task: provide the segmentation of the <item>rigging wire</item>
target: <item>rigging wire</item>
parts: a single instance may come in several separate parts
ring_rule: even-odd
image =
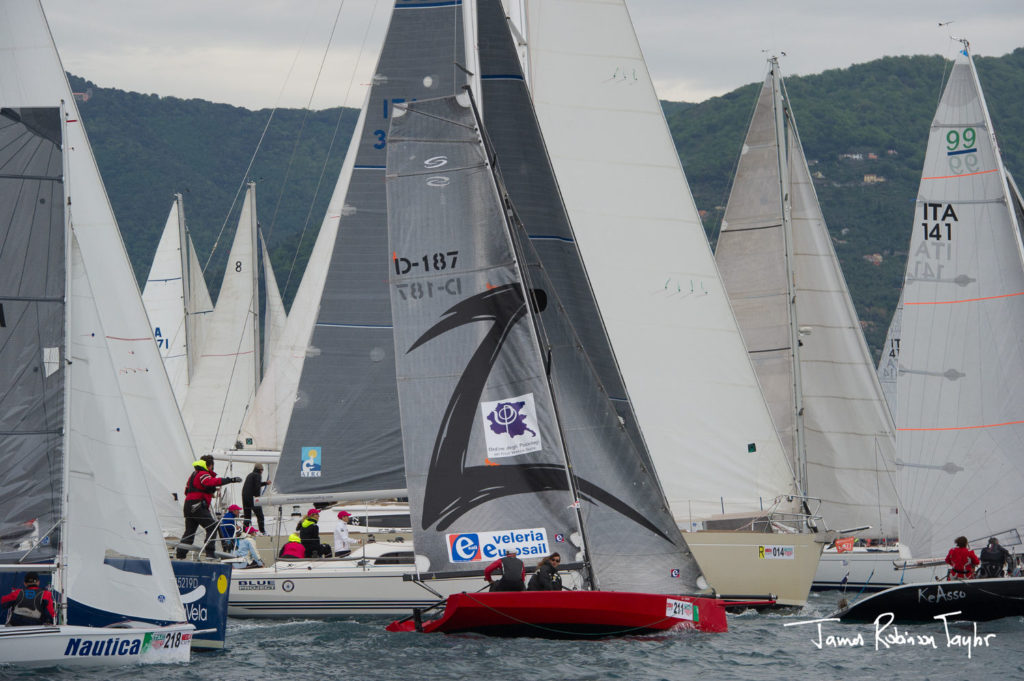
[[[289,268],[285,284],[281,291],[282,299],[286,299],[302,245],[309,227],[316,201],[326,175],[328,163],[337,139],[345,111],[345,106],[340,107],[334,131],[323,162],[317,182]],[[380,0],[375,0],[370,20],[366,24],[355,66],[351,73],[345,92],[343,102],[347,102],[351,93],[355,80],[366,51],[366,47],[371,29],[380,4]],[[325,220],[329,217],[325,215]]]

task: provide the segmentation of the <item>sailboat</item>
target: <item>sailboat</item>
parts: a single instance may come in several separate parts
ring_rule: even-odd
[[[129,398],[120,376],[143,369],[148,358],[159,360],[134,279],[82,124],[40,4],[35,0],[20,0],[0,6],[0,42],[7,56],[0,65],[0,166],[0,208],[5,214],[0,282],[0,367],[3,501],[0,570],[7,573],[31,570],[51,573],[58,609],[56,626],[0,628],[0,661],[17,666],[93,666],[188,661],[195,627],[187,622],[166,549],[143,462],[144,442],[160,433],[162,414],[150,410],[162,398],[144,390],[150,383],[133,382],[138,392]],[[165,374],[161,379],[174,406]]]
[[[1024,473],[1019,462],[1024,433],[1019,378],[1024,370],[1024,357],[1017,349],[1024,322],[1024,244],[1021,237],[1020,204],[1003,163],[967,40],[963,40],[932,122],[916,206],[903,291],[899,339],[896,407],[898,484],[904,512],[900,515],[900,540],[917,560],[944,556],[958,534],[966,536],[974,547],[982,547],[993,535],[1008,547],[1021,545],[1020,507],[1024,497]],[[948,619],[984,620],[1024,614],[1024,577],[905,584],[874,594],[837,613],[843,620],[870,621],[883,612],[893,612],[897,621],[928,621],[937,615],[955,612]]]
[[[723,631],[727,629],[722,601],[683,595],[694,590],[698,568],[668,510],[654,473],[636,450],[567,315],[567,311],[495,171],[493,152],[485,147],[483,128],[468,93],[398,106],[389,128],[387,166],[389,250],[392,254],[391,293],[403,443],[416,550],[452,575],[482,574],[482,567],[511,548],[526,557],[541,557],[555,549],[568,555],[583,573],[584,589],[567,593],[465,594],[448,597],[444,615],[419,627],[424,631],[550,636],[634,633],[673,628]]]
[[[824,543],[832,540],[825,533],[796,532],[806,523],[796,483],[747,354],[624,1],[531,0],[518,2],[511,12],[523,50],[524,70],[544,139],[616,360],[625,390],[614,398],[628,397],[672,512],[702,570],[702,582],[722,594],[776,594],[779,605],[804,605]],[[751,531],[774,526],[787,532]],[[483,112],[486,125],[490,113],[485,101]]]
[[[896,542],[898,513],[895,479],[895,428],[815,193],[777,58],[772,58],[750,122],[714,254],[755,370],[799,483],[801,493],[822,500],[819,511],[828,527],[875,541]],[[839,552],[833,549],[824,553],[813,583],[819,588],[845,586],[882,588],[899,582],[891,561],[900,557],[896,550],[858,550]]]

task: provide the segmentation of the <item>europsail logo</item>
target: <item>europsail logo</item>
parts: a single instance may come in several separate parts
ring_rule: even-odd
[[[504,556],[507,550],[512,549],[516,550],[521,558],[548,555],[550,551],[545,528],[522,529],[466,533],[456,533],[446,535],[450,563],[461,563],[483,561],[491,562]]]

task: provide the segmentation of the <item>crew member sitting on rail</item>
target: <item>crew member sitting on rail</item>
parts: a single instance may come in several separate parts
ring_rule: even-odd
[[[517,556],[517,549],[508,549],[505,556],[495,561],[484,570],[484,578],[491,586],[489,591],[523,591],[525,587],[525,565]],[[501,570],[501,578],[496,583],[492,579],[492,573],[497,570]]]

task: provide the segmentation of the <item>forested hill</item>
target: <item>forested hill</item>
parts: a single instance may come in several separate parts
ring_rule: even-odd
[[[222,104],[106,89],[72,76],[73,90],[89,95],[79,106],[137,276],[144,281],[175,191],[184,193],[188,226],[204,263],[225,224],[233,231],[238,211],[235,195],[246,178],[256,180],[259,218],[270,244],[275,270],[287,301],[293,296],[339,171],[358,112],[350,109],[253,111]],[[870,344],[877,354],[899,293],[927,134],[950,62],[937,57],[893,57],[810,76],[786,78],[786,84],[821,204]],[[709,238],[715,238],[760,82],[698,104],[664,102],[664,109]],[[996,58],[975,58],[1007,168],[1024,176],[1024,50]],[[211,291],[217,290],[230,242],[230,231],[226,231],[206,272]]]

